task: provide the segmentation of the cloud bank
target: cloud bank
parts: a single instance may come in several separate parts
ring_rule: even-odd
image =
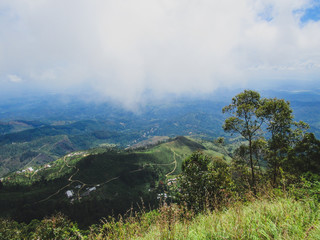
[[[75,89],[86,89],[105,99],[118,102],[129,108],[143,103],[146,95],[160,97],[166,94],[207,94],[221,87],[271,86],[288,80],[297,82],[314,81],[320,76],[320,21],[306,14],[319,6],[319,1],[301,0],[187,0],[116,0],[68,0],[64,1],[48,0],[1,0],[0,5],[0,84],[9,88],[25,87],[58,91],[71,91]]]

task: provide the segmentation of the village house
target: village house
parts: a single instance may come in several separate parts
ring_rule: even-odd
[[[72,190],[67,190],[66,193],[67,197],[69,198],[73,197],[74,193]]]

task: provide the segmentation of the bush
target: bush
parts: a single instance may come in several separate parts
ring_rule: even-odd
[[[72,240],[83,239],[82,235],[76,224],[72,222],[65,217],[61,214],[57,214],[57,215],[51,217],[43,220],[37,226],[32,236],[35,239],[67,239]]]
[[[294,197],[297,199],[300,199],[311,198],[319,202],[320,202],[320,176],[316,174],[310,173],[312,172],[308,172],[300,176],[300,182],[295,184],[290,185],[289,189],[289,193]]]
[[[20,224],[14,221],[6,219],[0,218],[0,239],[5,240],[15,240],[26,239],[25,226],[24,224]]]
[[[182,167],[182,173],[179,178],[180,196],[180,201],[185,203],[189,209],[191,209],[196,212],[202,211],[205,209],[212,209],[229,199],[234,185],[230,173],[230,168],[227,163],[220,158],[212,158],[199,151],[197,151],[184,161]]]

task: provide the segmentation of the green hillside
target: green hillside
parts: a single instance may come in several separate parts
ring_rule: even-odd
[[[100,218],[111,214],[123,213],[131,207],[136,207],[142,198],[144,203],[152,207],[158,204],[157,196],[167,188],[166,180],[181,172],[182,161],[193,152],[200,149],[212,155],[223,155],[208,148],[192,139],[184,137],[178,137],[157,145],[135,149],[121,150],[110,147],[101,147],[86,151],[80,151],[69,154],[52,163],[26,171],[11,174],[3,180],[4,185],[0,192],[0,208],[1,216],[12,217],[19,221],[28,221],[36,218],[40,218],[60,210],[81,224],[90,224]],[[215,145],[211,142],[206,142],[207,145]],[[66,196],[69,190],[70,197]]]
[[[136,139],[140,139],[140,134],[134,131],[131,131],[124,134],[109,129],[115,128],[112,123],[108,122],[88,121],[79,121],[71,123],[64,122],[59,125],[51,124],[33,124],[29,129],[21,131],[8,133],[0,135],[0,177],[4,176],[9,173],[17,170],[32,166],[36,166],[51,162],[71,152],[96,147],[104,143],[117,143],[123,145],[125,145]]]

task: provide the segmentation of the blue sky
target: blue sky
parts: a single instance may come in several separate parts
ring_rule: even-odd
[[[300,19],[302,23],[305,23],[309,21],[319,21],[320,19],[320,1],[313,1],[313,3],[311,7],[304,10],[302,17]]]
[[[93,0],[89,2],[85,0],[58,1],[54,0],[0,0],[0,94],[13,95],[27,89],[62,93],[88,91],[93,92],[92,96],[104,100],[117,102],[128,108],[133,108],[146,102],[145,95],[151,95],[160,99],[167,95],[197,95],[210,94],[220,88],[279,88],[297,86],[319,86],[320,66],[320,1],[302,0],[164,0]]]

